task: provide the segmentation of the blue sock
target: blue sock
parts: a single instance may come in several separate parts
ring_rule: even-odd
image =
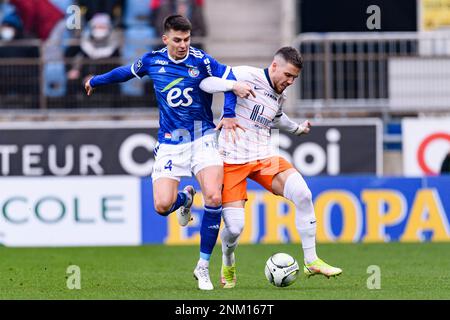
[[[177,209],[185,204],[187,200],[187,196],[184,192],[180,191],[181,192],[178,192],[177,198],[175,202],[169,210],[161,215],[166,216],[167,216],[171,213],[177,210]]]
[[[209,261],[218,237],[221,220],[222,206],[215,207],[205,206],[204,214],[203,215],[200,233],[201,238],[200,245],[200,258]]]

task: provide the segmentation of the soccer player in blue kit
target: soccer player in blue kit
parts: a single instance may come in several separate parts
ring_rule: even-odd
[[[85,87],[88,95],[92,94],[94,88],[113,83],[124,82],[134,78],[141,78],[148,75],[153,81],[160,113],[158,143],[154,150],[155,162],[152,175],[155,209],[161,215],[166,216],[177,210],[178,221],[184,227],[191,219],[190,209],[196,192],[191,185],[178,192],[180,177],[195,175],[201,187],[205,205],[201,226],[200,258],[194,271],[194,276],[198,281],[198,288],[204,290],[213,290],[209,275],[209,260],[217,239],[221,220],[222,208],[221,194],[223,182],[223,162],[218,152],[216,130],[223,129],[235,139],[236,135],[235,131],[239,126],[235,118],[236,95],[246,97],[254,93],[249,86],[238,82],[233,88],[233,92],[225,93],[223,117],[217,127],[213,124],[212,103],[212,95],[204,92],[198,87],[204,78],[211,76],[235,80],[230,68],[221,64],[203,51],[190,47],[192,25],[187,18],[179,15],[173,15],[165,18],[163,41],[166,46],[161,50],[148,53],[131,65],[117,68],[106,74],[94,76],[86,82]]]

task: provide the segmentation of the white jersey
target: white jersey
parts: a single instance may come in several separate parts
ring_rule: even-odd
[[[238,81],[243,81],[250,85],[256,95],[256,99],[252,96],[246,99],[238,97],[235,111],[237,120],[240,126],[244,127],[246,131],[238,130],[239,135],[239,139],[236,144],[232,142],[230,135],[228,141],[225,140],[225,131],[222,129],[219,139],[219,150],[225,163],[236,164],[240,164],[270,157],[276,155],[276,153],[272,146],[270,135],[270,129],[275,116],[282,114],[282,106],[286,98],[285,94],[277,94],[273,88],[269,78],[268,70],[246,66],[241,66],[231,68]]]

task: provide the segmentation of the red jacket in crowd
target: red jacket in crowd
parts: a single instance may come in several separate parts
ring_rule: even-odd
[[[26,33],[33,34],[43,40],[47,39],[55,26],[60,20],[64,18],[64,13],[62,12],[48,0],[10,0],[11,4],[15,5],[24,25],[24,29]]]

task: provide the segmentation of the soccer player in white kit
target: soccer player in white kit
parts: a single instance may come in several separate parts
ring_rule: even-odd
[[[300,53],[293,47],[284,47],[277,51],[269,68],[261,69],[247,66],[233,67],[232,69],[238,81],[249,84],[256,97],[238,98],[236,109],[236,114],[240,127],[245,128],[245,132],[240,131],[239,138],[235,143],[229,141],[222,132],[219,138],[219,148],[224,161],[224,186],[222,194],[224,228],[220,234],[222,242],[222,253],[221,284],[226,288],[233,288],[236,283],[235,251],[239,237],[244,227],[244,208],[247,198],[246,179],[249,178],[257,182],[269,191],[293,202],[296,208],[296,227],[301,238],[304,255],[304,273],[308,276],[319,274],[329,277],[340,275],[343,271],[326,263],[316,255],[316,221],[311,192],[300,173],[286,160],[275,153],[271,146],[270,129],[273,126],[296,135],[309,134],[311,123],[307,120],[300,124],[294,122],[283,112],[282,107],[286,97],[283,91],[293,83],[300,73],[303,63]],[[199,88],[210,93],[231,91],[236,81],[211,77],[203,80]]]

